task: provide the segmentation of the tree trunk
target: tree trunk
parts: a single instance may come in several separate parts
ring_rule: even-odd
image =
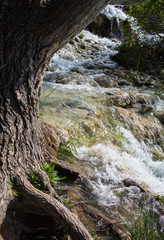
[[[41,126],[38,107],[41,88],[41,77],[46,66],[55,52],[67,43],[72,37],[83,29],[99,12],[107,3],[107,0],[34,0],[0,0],[0,225],[3,226],[3,222],[9,205],[14,197],[12,192],[7,185],[9,180],[14,178],[19,186],[25,198],[30,204],[43,210],[45,214],[56,218],[73,239],[92,239],[88,232],[76,218],[58,201],[34,188],[29,181],[29,175],[30,169],[39,175],[45,188],[50,190],[51,193],[54,193],[47,176],[41,169],[41,164],[43,161],[43,155],[44,147],[42,137]],[[1,228],[1,232],[0,239],[9,240],[9,234]],[[13,237],[12,240],[19,239],[19,236]]]

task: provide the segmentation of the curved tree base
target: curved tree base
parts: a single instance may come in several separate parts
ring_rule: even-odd
[[[12,200],[8,208],[8,220],[6,217],[1,226],[1,235],[0,239],[11,240],[9,239],[16,240],[20,240],[22,235],[24,234],[24,240],[26,234],[32,234],[31,230],[26,223],[20,225],[19,228],[15,221],[16,219],[15,213],[18,212],[21,214],[24,212],[24,214],[31,214],[36,217],[37,215],[42,217],[42,219],[46,218],[46,219],[53,223],[54,221],[54,229],[58,228],[63,236],[67,234],[71,236],[72,239],[79,240],[89,240],[93,239],[81,222],[78,220],[77,216],[69,211],[69,210],[62,204],[58,196],[58,200],[52,196],[37,189],[33,187],[33,186],[27,178],[26,176],[19,172],[14,176],[14,181],[13,192],[16,196],[16,200]],[[51,195],[58,195],[53,191],[51,191]],[[8,228],[12,223],[13,220],[13,224],[12,227]],[[50,185],[49,184],[49,189],[53,190]],[[61,237],[57,239],[62,239]],[[53,232],[51,228],[52,233]],[[16,234],[13,233],[16,232]]]
[[[4,235],[9,233],[4,231],[3,225],[6,213],[15,197],[10,188],[11,182],[14,181],[14,183],[24,201],[31,206],[42,215],[49,216],[56,219],[71,237],[76,240],[92,238],[84,227],[78,220],[60,201],[57,195],[52,188],[48,176],[41,169],[42,162],[44,161],[43,155],[44,149],[43,139],[39,117],[39,101],[41,89],[41,77],[47,65],[54,53],[65,45],[68,41],[82,30],[86,25],[90,23],[108,2],[108,0],[80,0],[44,0],[14,0],[10,1],[6,0],[0,0],[0,218],[1,234],[0,239],[9,240],[9,236]],[[37,174],[41,181],[43,188],[49,191],[51,195],[44,193],[33,187],[29,180],[31,170]]]

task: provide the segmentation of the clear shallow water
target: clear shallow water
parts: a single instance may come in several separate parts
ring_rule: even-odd
[[[79,162],[72,164],[80,171],[82,175],[87,176],[90,180],[93,190],[93,194],[97,197],[99,204],[110,207],[114,205],[118,207],[124,205],[125,209],[136,201],[138,202],[142,196],[141,192],[137,187],[133,186],[127,188],[123,183],[124,179],[130,178],[138,183],[144,188],[153,193],[163,195],[164,193],[164,161],[159,157],[155,162],[150,150],[152,146],[162,153],[162,149],[157,145],[153,145],[151,142],[146,144],[143,140],[137,140],[132,131],[128,130],[126,124],[119,122],[120,117],[117,113],[117,108],[113,106],[106,106],[106,92],[110,90],[99,87],[95,87],[87,85],[77,85],[45,83],[43,89],[43,95],[44,103],[42,107],[43,115],[43,119],[56,124],[68,132],[68,138],[79,138],[81,147],[77,148]],[[46,97],[48,92],[50,95]],[[143,126],[138,125],[142,128]]]
[[[67,138],[78,139],[77,150],[77,158],[75,162],[71,162],[73,167],[89,179],[92,189],[92,193],[99,205],[104,208],[108,215],[121,222],[125,222],[130,214],[138,209],[138,203],[145,200],[143,194],[137,186],[125,186],[124,180],[128,178],[138,183],[145,189],[155,194],[164,195],[164,154],[161,147],[144,135],[149,135],[152,129],[158,129],[161,134],[161,141],[164,142],[162,127],[157,119],[149,116],[136,115],[134,109],[122,108],[111,104],[110,97],[121,90],[129,92],[132,91],[138,94],[147,92],[131,87],[105,88],[100,86],[96,79],[106,77],[106,70],[117,67],[116,63],[110,60],[110,56],[114,55],[117,51],[117,46],[121,43],[117,40],[110,40],[106,38],[102,38],[83,30],[84,39],[78,40],[75,46],[69,43],[67,46],[55,54],[50,64],[50,71],[45,74],[51,79],[43,83],[41,106],[42,119],[55,124],[64,130]],[[164,105],[161,99],[155,97],[152,104],[149,100],[146,104],[151,105],[155,111],[163,110]],[[158,153],[155,162],[151,149],[153,148]],[[79,48],[84,42],[85,48]],[[116,81],[115,77],[112,75],[113,81]],[[119,14],[123,14],[118,8]],[[152,94],[152,90],[146,91]],[[124,18],[124,15],[119,18]]]

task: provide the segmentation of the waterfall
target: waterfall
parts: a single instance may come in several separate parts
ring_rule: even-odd
[[[127,15],[123,12],[123,6],[121,5],[115,6],[117,5],[107,5],[105,9],[102,11],[102,15],[103,13],[110,21],[111,28],[110,31],[110,37],[121,37],[119,36],[123,37],[122,31],[121,28],[121,21],[125,21],[123,20],[127,19]]]

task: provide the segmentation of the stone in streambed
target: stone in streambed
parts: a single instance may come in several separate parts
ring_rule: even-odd
[[[138,187],[141,191],[142,192],[146,192],[144,188],[139,184],[133,180],[129,178],[125,179],[124,178],[123,182],[126,187],[134,186]]]
[[[84,71],[79,67],[75,67],[70,70],[73,72],[74,72],[84,75]]]
[[[124,107],[129,106],[132,102],[132,100],[130,94],[126,92],[122,91],[115,93],[112,97],[112,99],[114,103],[115,106]]]
[[[154,116],[159,120],[162,125],[164,125],[164,111],[159,111],[155,113]]]
[[[100,86],[105,88],[114,87],[118,86],[117,81],[114,79],[110,77],[103,74],[100,75],[95,77],[94,79],[99,85]]]
[[[142,106],[141,104],[141,110],[140,108],[139,113],[144,114],[151,112],[153,109],[151,106],[143,104]]]

